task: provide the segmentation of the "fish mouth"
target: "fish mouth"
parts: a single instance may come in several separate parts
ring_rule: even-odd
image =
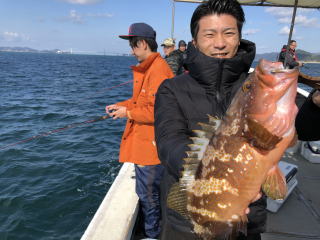
[[[255,85],[256,92],[253,97],[254,99],[251,106],[253,118],[265,128],[273,135],[280,137],[284,136],[292,130],[297,109],[295,102],[297,87],[298,69],[284,69],[282,62],[270,62],[266,60],[261,60],[256,70],[256,77],[258,81]]]
[[[288,69],[280,68],[278,69],[274,69],[269,72],[271,73],[275,73],[273,74],[278,73],[285,73],[291,71]]]
[[[260,73],[265,76],[270,75],[272,76],[268,77],[262,77],[261,79],[266,85],[270,87],[274,87],[280,84],[285,85],[287,86],[282,88],[284,89],[289,88],[290,85],[295,81],[293,76],[297,75],[298,70],[296,69],[285,69],[282,62],[270,62],[266,60],[262,59],[259,64],[260,68],[259,69]]]

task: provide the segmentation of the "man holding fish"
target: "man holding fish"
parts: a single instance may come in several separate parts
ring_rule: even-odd
[[[156,140],[159,157],[165,168],[161,191],[162,213],[162,228],[161,239],[169,240],[174,239],[248,239],[257,240],[261,239],[260,233],[265,231],[266,217],[266,196],[260,197],[261,186],[267,195],[274,198],[283,198],[286,193],[285,181],[276,164],[293,138],[294,128],[293,124],[297,109],[294,102],[297,73],[294,69],[286,73],[281,63],[260,62],[253,76],[247,78],[247,74],[255,55],[255,44],[241,39],[242,26],[245,20],[244,13],[238,2],[234,0],[210,0],[198,6],[194,12],[190,24],[193,40],[189,47],[185,64],[189,73],[164,81],[157,92],[155,107],[155,126]]]

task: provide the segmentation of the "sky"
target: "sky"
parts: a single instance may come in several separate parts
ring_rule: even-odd
[[[173,0],[0,0],[0,47],[28,47],[40,50],[60,49],[69,52],[71,48],[74,53],[93,54],[121,54],[130,53],[130,49],[126,40],[121,39],[117,36],[127,34],[130,24],[138,22],[145,22],[152,26],[157,32],[157,41],[159,46],[164,39],[171,36]],[[243,7],[246,15],[246,22],[243,29],[243,38],[255,42],[257,47],[257,53],[276,52],[287,42],[293,8]],[[320,44],[316,42],[320,37],[320,11],[315,9],[298,9],[293,39],[297,40],[298,48],[313,53],[320,53]],[[177,42],[182,39],[189,42],[191,38],[189,25],[192,14],[198,4],[192,3],[175,2],[175,11],[174,37]],[[161,46],[159,50],[162,54]]]

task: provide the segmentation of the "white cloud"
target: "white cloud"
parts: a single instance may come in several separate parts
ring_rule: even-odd
[[[85,21],[90,17],[101,18],[112,18],[113,16],[113,14],[107,13],[92,13],[82,14],[78,12],[75,10],[70,10],[69,15],[58,19],[56,20],[66,22],[71,22],[77,24],[81,24],[85,23]]]
[[[90,17],[105,18],[111,18],[115,15],[108,13],[87,13],[86,16]]]
[[[64,17],[57,18],[57,21],[66,22],[71,22],[77,24],[83,24],[84,22],[83,16],[80,14],[75,10],[70,10],[69,14],[66,16],[62,16]]]
[[[82,24],[84,21],[82,16],[78,13],[77,12],[76,10],[70,10],[68,18],[74,23],[77,23]]]
[[[295,40],[301,40],[306,39],[302,36],[295,36]]]
[[[101,0],[60,0],[66,2],[73,4],[77,4],[84,5],[93,4],[103,1]]]
[[[7,42],[12,42],[29,41],[30,39],[30,38],[26,36],[23,34],[22,34],[15,32],[6,31],[2,33],[0,33],[0,39]]]
[[[259,29],[247,29],[243,31],[243,35],[252,35],[256,33],[262,31]]]
[[[293,12],[293,8],[277,7],[267,7],[264,11],[273,15],[281,18],[282,17],[292,17]],[[298,8],[297,10],[297,14],[303,14],[301,13],[307,14],[315,11],[314,9],[310,9]]]
[[[291,8],[274,7],[270,7],[265,9],[265,11],[276,17],[278,22],[284,24],[290,24],[292,20],[293,9]],[[314,9],[304,9],[298,8],[297,13],[295,20],[295,24],[297,25],[301,25],[307,27],[311,27],[320,26],[318,23],[318,19],[316,18],[308,18],[306,15],[312,12],[314,12]]]
[[[265,9],[265,13],[266,12],[278,17],[283,17],[292,16],[293,10],[290,8],[274,7],[269,7]]]
[[[287,26],[285,26],[281,28],[278,33],[281,35],[288,35],[290,31],[290,28]],[[295,33],[296,32],[294,28],[293,33]]]
[[[308,18],[305,16],[301,15],[297,15],[295,19],[295,24],[297,25],[301,25],[307,27],[314,27],[319,25],[318,22],[319,21],[315,18]],[[280,18],[277,20],[281,23],[288,24],[286,23],[291,23],[292,19],[288,17],[284,17],[286,18]]]

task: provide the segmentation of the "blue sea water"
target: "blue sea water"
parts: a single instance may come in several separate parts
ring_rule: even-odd
[[[108,119],[90,124],[86,124],[12,146],[5,149],[1,148],[7,145],[39,134],[75,123],[93,119],[105,114],[105,106],[131,97],[132,83],[107,90],[109,88],[130,80],[132,76],[129,66],[137,63],[133,57],[40,54],[28,53],[4,53],[0,52],[0,182],[0,240],[58,239],[63,240],[79,239],[83,233],[117,174],[120,167],[118,160],[118,149],[125,121]]]
[[[17,144],[15,143],[39,134],[67,126],[71,124],[91,120],[103,115],[105,106],[129,98],[131,94],[132,87],[131,83],[110,89],[109,88],[133,79],[129,66],[137,63],[133,57],[40,54],[30,53],[0,53],[0,236],[0,240],[27,240],[31,239],[66,240],[79,239],[83,233],[117,174],[120,167],[118,160],[118,149],[125,121],[108,119],[101,121],[82,125],[39,138]],[[308,64],[301,70],[308,75],[320,76],[319,64]],[[9,144],[16,144],[4,149]]]

